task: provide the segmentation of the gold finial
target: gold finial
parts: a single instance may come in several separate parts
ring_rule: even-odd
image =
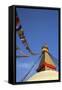
[[[48,50],[48,45],[46,43],[42,48],[42,52],[48,52],[49,48]]]

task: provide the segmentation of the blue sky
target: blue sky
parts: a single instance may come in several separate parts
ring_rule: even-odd
[[[24,30],[26,38],[29,44],[29,45],[34,52],[36,52],[40,53],[41,51],[41,47],[46,43],[47,43],[49,48],[49,52],[55,57],[56,57],[58,61],[58,11],[56,10],[38,9],[34,9],[20,8],[16,8],[17,13],[20,20],[22,26]],[[38,61],[38,63],[36,63],[36,64],[29,74],[27,78],[31,76],[29,75],[36,73],[36,71],[35,71],[38,66],[39,60],[40,60],[39,57],[40,54],[36,56],[31,56],[27,58],[17,58],[16,61],[16,81],[19,82],[23,80],[25,76],[29,71],[34,64],[34,63]],[[19,38],[17,33],[16,36],[16,43],[20,48],[23,52],[28,54],[30,53],[26,50],[25,49],[24,45],[22,44],[20,39]]]

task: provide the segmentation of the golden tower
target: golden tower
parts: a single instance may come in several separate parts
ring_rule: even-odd
[[[37,69],[37,73],[38,72],[46,70],[56,70],[56,65],[55,65],[51,56],[49,52],[48,46],[46,45],[42,47],[42,54],[40,63]]]

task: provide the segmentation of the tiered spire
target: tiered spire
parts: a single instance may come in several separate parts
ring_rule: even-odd
[[[38,72],[46,70],[51,70],[49,69],[53,70],[56,70],[56,66],[53,61],[50,55],[49,54],[49,50],[47,45],[46,45],[42,47],[42,55],[40,63],[38,68],[37,71]]]

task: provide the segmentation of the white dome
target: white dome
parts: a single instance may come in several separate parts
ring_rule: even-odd
[[[53,70],[45,70],[47,71],[42,71],[38,73],[37,73],[28,79],[27,81],[39,81],[52,80],[58,80],[59,76],[58,78],[58,72]]]

